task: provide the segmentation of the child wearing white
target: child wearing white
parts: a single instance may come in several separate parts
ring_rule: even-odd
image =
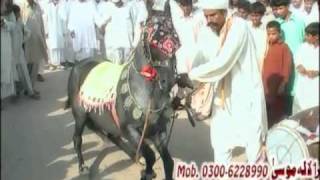
[[[297,76],[297,86],[296,93],[294,97],[293,108],[293,112],[295,113],[312,107],[319,106],[319,22],[315,22],[308,25],[305,30],[306,34],[305,36],[306,42],[302,44],[296,54],[295,53]]]

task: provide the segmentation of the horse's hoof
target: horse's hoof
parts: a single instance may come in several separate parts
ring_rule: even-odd
[[[82,166],[79,168],[79,172],[82,176],[84,174],[88,174],[89,172],[89,168],[86,166]]]
[[[154,170],[152,173],[153,174],[146,174],[145,170],[142,170],[141,173],[141,180],[151,180],[155,178],[156,178],[157,175]]]

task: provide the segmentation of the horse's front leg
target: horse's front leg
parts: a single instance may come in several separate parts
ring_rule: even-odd
[[[153,170],[153,166],[156,160],[155,155],[152,149],[143,141],[141,145],[140,151],[145,159],[146,163],[146,167],[145,172],[142,172],[141,176],[141,180],[151,180],[157,176]],[[139,132],[133,127],[129,125],[128,125],[127,129],[128,133],[128,139],[131,144],[137,149],[141,136]]]
[[[155,138],[154,142],[157,149],[162,159],[165,172],[165,174],[166,180],[172,180],[173,178],[173,174],[174,162],[168,150],[167,145],[168,138],[167,133],[163,131],[157,136]]]

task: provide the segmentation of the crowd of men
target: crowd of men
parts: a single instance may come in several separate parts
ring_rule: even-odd
[[[211,143],[214,150],[215,160],[221,162],[229,162],[232,148],[239,146],[246,147],[246,154],[250,162],[256,161],[267,130],[285,117],[308,108],[319,105],[319,9],[318,2],[314,0],[203,0],[196,1],[187,0],[167,0],[170,5],[172,21],[179,37],[181,46],[176,53],[178,73],[186,75],[192,80],[204,83],[202,93],[197,94],[193,104],[199,107],[199,116],[203,113],[212,117],[211,126]],[[120,65],[127,61],[130,51],[136,47],[140,39],[141,33],[148,16],[147,2],[140,0],[57,0],[45,1],[23,0],[15,2],[8,0],[1,7],[1,99],[14,96],[22,90],[31,97],[37,100],[40,96],[34,85],[37,80],[44,80],[42,76],[44,65],[48,64],[51,70],[64,68],[76,62],[93,57],[100,56]],[[154,0],[153,9],[159,10],[166,1],[162,0]],[[183,98],[179,91],[177,97]],[[231,139],[226,142],[225,138]]]

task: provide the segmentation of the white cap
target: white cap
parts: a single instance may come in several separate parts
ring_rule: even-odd
[[[203,9],[228,9],[229,5],[229,1],[227,0],[199,0],[198,6],[202,8]]]
[[[117,3],[121,0],[110,0],[114,3]]]

